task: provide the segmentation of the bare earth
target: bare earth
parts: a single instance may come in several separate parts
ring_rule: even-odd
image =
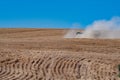
[[[62,37],[66,34],[66,32],[69,30],[65,29],[0,29],[0,80],[120,80],[119,76],[120,72],[118,68],[118,66],[120,63],[120,39],[111,40],[107,39],[66,39]]]

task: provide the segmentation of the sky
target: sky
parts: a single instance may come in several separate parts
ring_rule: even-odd
[[[81,28],[85,28],[88,25],[97,20],[101,20],[103,19],[108,20],[115,16],[120,16],[120,0],[0,0],[0,28],[69,28],[75,26],[77,26]]]

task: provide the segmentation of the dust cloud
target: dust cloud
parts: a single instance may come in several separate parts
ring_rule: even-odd
[[[78,34],[77,33],[81,31],[74,29],[69,30],[68,33],[63,37],[66,38],[92,38],[107,39],[120,39],[120,17],[114,17],[110,20],[101,20],[95,21],[90,25],[88,25],[84,31]]]

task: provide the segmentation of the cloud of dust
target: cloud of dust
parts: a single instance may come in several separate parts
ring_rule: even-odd
[[[87,26],[86,29],[81,33],[83,34],[75,34],[79,31],[73,29],[69,30],[69,32],[63,37],[66,38],[93,38],[108,39],[120,39],[120,17],[114,17],[110,20],[102,20],[94,21],[93,24]]]
[[[68,33],[64,35],[64,38],[75,38],[76,34],[77,30],[78,32],[79,27],[80,27],[82,26],[78,23],[74,23],[73,25],[72,23],[72,28],[67,32]]]

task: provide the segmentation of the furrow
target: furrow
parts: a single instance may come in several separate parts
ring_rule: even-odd
[[[1,71],[0,76],[1,76],[5,73],[6,73],[6,68],[5,64],[1,64]],[[1,77],[0,77],[0,78],[1,78]]]
[[[28,75],[28,73],[26,69],[26,68],[28,65],[27,66],[28,60],[26,60],[26,62],[21,63],[20,67],[21,65],[21,69],[23,73],[22,76],[21,74],[19,80],[25,80],[25,79]]]
[[[2,79],[5,80],[11,80],[11,78],[15,76],[15,64],[11,64],[10,72],[9,76],[8,74],[5,78]]]
[[[16,80],[20,80],[20,79],[24,74],[24,73],[23,69],[21,65],[23,65],[23,63],[18,63],[16,67],[17,67],[18,73],[19,74],[12,79]]]
[[[29,57],[28,59],[23,66],[24,66],[23,70],[24,68],[24,73],[25,77],[24,75],[21,79],[26,80],[30,80],[28,79],[33,77],[32,71],[31,73],[31,68],[33,60],[32,61]]]
[[[57,77],[59,77],[58,66],[60,63],[62,59],[63,59],[65,58],[61,57],[55,60],[57,61],[53,64],[55,64],[53,68],[54,70],[54,75]]]
[[[19,74],[19,69],[16,67],[20,64],[16,63],[15,62],[14,69],[15,71],[13,75],[11,76],[10,77],[11,80],[16,80],[13,78],[17,78],[15,77],[19,76],[20,72]]]
[[[8,71],[4,74],[0,76],[1,79],[6,78],[7,78],[10,73],[10,65],[7,65],[6,63],[6,71]]]

